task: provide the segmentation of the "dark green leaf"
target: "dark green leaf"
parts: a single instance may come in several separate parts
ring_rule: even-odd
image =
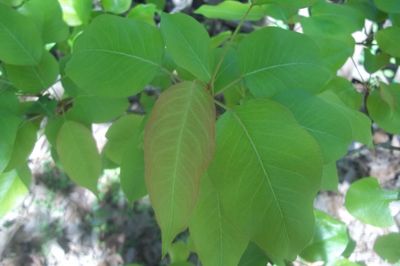
[[[95,141],[90,130],[83,125],[79,123],[71,121],[66,121],[59,130],[57,138],[57,151],[61,163],[65,171],[73,181],[79,185],[89,189],[96,194],[97,188],[97,181],[101,173],[101,158],[97,150]]]
[[[263,266],[267,265],[268,261],[268,259],[265,254],[263,250],[260,249],[257,245],[252,242],[251,241],[246,250],[242,256],[240,262],[239,261],[239,266]]]
[[[214,131],[215,119],[215,109],[212,98],[207,91],[195,82],[184,82],[173,86],[163,92],[155,105],[145,128],[144,148],[145,160],[145,172],[146,184],[155,213],[162,232],[163,254],[167,251],[174,237],[188,226],[189,220],[197,201],[200,180],[213,156],[215,141]]]
[[[399,261],[400,261],[400,233],[392,233],[385,235],[378,237],[378,238],[375,242],[374,247],[374,251],[381,257],[386,260],[390,263],[395,263]]]
[[[348,211],[356,218],[365,223],[381,227],[387,227],[393,224],[393,218],[391,215],[389,207],[389,203],[396,200],[398,195],[398,191],[391,191],[382,189],[379,184],[376,178],[364,178],[353,183],[346,194],[345,205]]]
[[[167,14],[163,13],[161,16],[161,30],[166,43],[167,50],[178,65],[184,68],[203,81],[207,82],[211,79],[211,75],[213,63],[213,59],[211,49],[211,40],[203,26],[190,16],[179,13],[180,14]]]
[[[40,34],[33,20],[20,14],[15,10],[0,3],[0,60],[8,64],[23,65],[33,65],[38,64],[42,56],[43,50],[43,45]]]
[[[239,56],[239,62],[244,80],[246,85],[255,96],[270,96],[287,89],[303,89],[313,93],[319,92],[325,83],[330,79],[330,75],[327,69],[323,66],[318,54],[318,47],[307,37],[298,33],[288,31],[272,27],[268,27],[263,29],[255,31],[243,39],[239,46],[238,54]]]
[[[364,66],[368,73],[372,74],[381,69],[390,63],[390,57],[388,54],[384,53],[372,54],[370,50],[366,49],[364,49]]]
[[[396,27],[394,26],[378,31],[375,36],[379,46],[383,51],[395,57],[400,57],[400,46],[398,45],[400,41],[400,27]]]
[[[74,52],[71,59],[67,64],[66,71],[67,75],[81,88],[87,92],[87,94],[108,97],[121,97],[133,95],[138,92],[153,79],[160,69],[164,46],[160,33],[156,28],[142,22],[110,15],[100,15],[94,20],[76,42],[74,48]]]
[[[400,13],[400,2],[397,0],[374,0],[376,6],[381,10],[388,13]]]

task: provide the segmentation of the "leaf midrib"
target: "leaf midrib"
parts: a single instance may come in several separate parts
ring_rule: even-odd
[[[277,195],[276,195],[274,190],[268,173],[264,166],[264,164],[260,154],[252,138],[245,125],[238,115],[233,110],[232,112],[233,116],[243,130],[245,134],[245,135],[249,142],[256,156],[258,162],[262,170],[264,176],[269,188],[272,193],[273,199],[278,207],[279,213],[283,222],[286,240],[290,243],[290,238],[287,231],[287,228],[285,216],[279,202]]]

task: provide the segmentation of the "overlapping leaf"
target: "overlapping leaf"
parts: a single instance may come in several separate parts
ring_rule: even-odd
[[[160,70],[160,66],[164,49],[164,45],[159,31],[154,27],[142,22],[110,15],[101,15],[95,19],[81,36],[77,40],[74,47],[74,52],[66,68],[66,74],[81,88],[91,95],[110,97],[120,97],[134,95],[142,89],[151,81]]]
[[[240,44],[238,50],[239,62],[242,74],[246,85],[255,96],[270,96],[287,89],[302,89],[314,93],[318,93],[331,77],[328,71],[323,65],[318,53],[319,49],[312,40],[301,34],[271,27],[267,27],[256,31],[247,36]]]
[[[395,57],[400,57],[400,48],[398,44],[400,41],[400,27],[393,26],[379,31],[376,34],[376,39],[380,48],[387,53]]]
[[[212,98],[205,89],[195,82],[183,82],[171,87],[161,94],[153,109],[145,129],[144,149],[145,155],[145,174],[146,182],[153,208],[155,209],[156,217],[162,231],[163,253],[167,251],[170,244],[176,235],[187,227],[191,215],[195,206],[199,189],[200,178],[204,173],[213,155],[215,141],[214,136],[215,112]]]
[[[16,137],[19,127],[21,120],[20,118],[13,114],[2,110],[0,110],[0,124],[4,126],[1,127],[0,134],[0,173],[2,173],[7,166],[11,158]]]
[[[219,192],[226,217],[238,226],[263,249],[274,262],[278,262],[284,259],[293,259],[312,237],[314,225],[312,202],[319,185],[322,168],[322,157],[317,143],[297,122],[289,110],[274,102],[265,99],[249,101],[241,106],[224,114],[218,121],[217,140],[217,148],[214,160],[209,170],[209,175]]]

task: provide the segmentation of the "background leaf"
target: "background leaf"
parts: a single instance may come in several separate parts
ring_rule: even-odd
[[[374,251],[381,257],[391,263],[395,263],[399,261],[400,261],[400,233],[391,233],[386,235],[385,235],[378,237],[378,238],[375,242],[374,247]]]
[[[89,22],[92,10],[92,1],[90,0],[58,0],[61,6],[63,14],[63,18],[64,20],[68,25],[73,27],[83,25],[81,24],[86,24]]]
[[[0,125],[7,125],[1,127],[0,134],[0,173],[2,173],[7,166],[11,158],[16,137],[19,127],[21,120],[20,118],[10,113],[0,110]]]
[[[196,14],[200,14],[208,18],[214,19],[235,20],[241,20],[251,5],[248,3],[244,3],[233,1],[224,1],[216,5],[201,5],[195,12]],[[265,16],[265,11],[263,7],[258,6],[254,6],[251,10],[246,17],[246,20],[258,20]]]
[[[379,47],[385,52],[395,57],[400,57],[400,46],[399,48],[398,44],[400,41],[400,27],[398,27],[392,26],[394,27],[389,27],[384,29],[377,32],[375,37],[377,42],[378,42]]]
[[[73,181],[79,185],[89,189],[96,194],[97,188],[97,181],[101,173],[101,158],[97,150],[96,144],[93,138],[91,131],[81,124],[73,121],[66,121],[59,130],[57,140],[57,151],[61,163],[65,171]]]
[[[105,11],[117,14],[120,14],[125,12],[128,11],[131,6],[132,2],[132,0],[101,0],[102,5]]]
[[[393,225],[393,218],[390,212],[389,205],[390,202],[396,200],[398,196],[398,192],[381,189],[378,182],[375,178],[364,178],[353,183],[350,187],[346,195],[345,202],[345,206],[352,215],[364,223],[380,227],[387,227]]]
[[[15,170],[5,173],[0,173],[0,217],[3,217],[6,213],[14,208],[20,204],[28,193],[28,190],[25,184],[21,180]]]

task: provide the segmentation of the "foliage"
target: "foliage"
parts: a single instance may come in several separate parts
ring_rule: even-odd
[[[149,194],[162,235],[163,255],[169,254],[172,265],[191,265],[186,261],[191,251],[195,252],[205,266],[255,265],[271,262],[282,266],[299,256],[308,261],[324,261],[332,265],[353,265],[344,256],[350,241],[344,224],[313,208],[313,200],[320,190],[336,190],[338,182],[335,162],[347,153],[348,146],[354,141],[372,147],[371,122],[394,135],[400,133],[400,85],[381,73],[391,64],[397,68],[400,52],[399,2],[394,0],[351,0],[338,4],[323,0],[257,0],[247,3],[227,1],[214,5],[202,5],[194,12],[202,15],[202,20],[226,20],[239,21],[235,31],[210,36],[210,30],[194,18],[184,13],[167,14],[164,1],[152,0],[140,5],[128,0],[102,0],[99,6],[92,6],[91,0],[0,0],[0,215],[14,207],[20,195],[26,193],[28,171],[27,160],[39,135],[44,133],[51,146],[53,157],[75,183],[97,193],[97,181],[105,168],[120,168],[122,189],[130,203]],[[346,208],[359,220],[377,226],[389,226],[394,222],[387,207],[390,201],[399,200],[399,192],[383,190],[374,178],[365,178],[352,185],[346,198]],[[352,55],[356,45],[351,33],[361,30],[367,33],[364,45],[364,67],[375,79],[361,81],[362,89],[356,90],[351,82],[337,76],[337,72]],[[111,123],[104,148],[100,153],[91,131],[91,124]],[[385,249],[395,237],[377,239],[375,251],[391,262],[399,258]],[[240,31],[245,22],[259,20],[267,16],[277,25],[257,26],[250,34]],[[177,235],[188,228],[191,244],[174,241]],[[308,8],[310,16],[299,15],[299,8]],[[363,26],[367,18],[374,26],[368,29]],[[63,95],[55,86],[63,85]]]

